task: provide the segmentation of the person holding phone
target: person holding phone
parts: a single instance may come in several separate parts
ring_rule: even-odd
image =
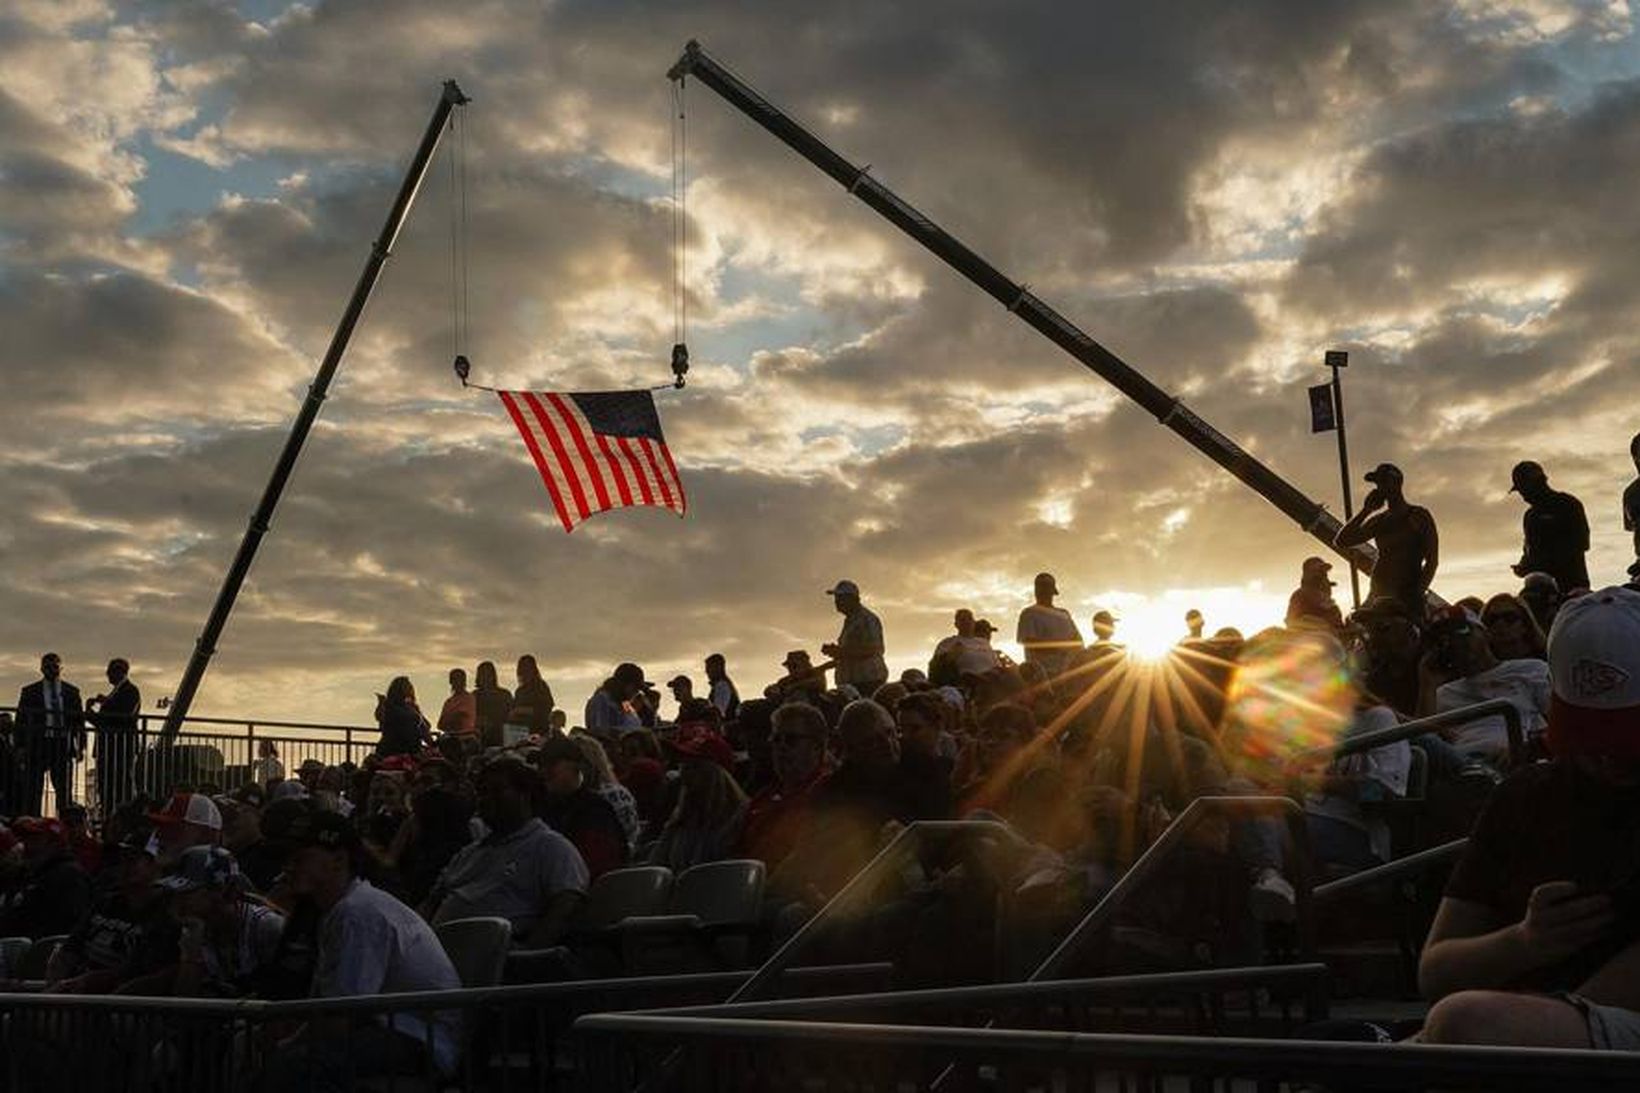
[[[1425,508],[1407,503],[1404,493],[1404,474],[1395,464],[1381,463],[1363,477],[1373,486],[1362,501],[1361,509],[1338,532],[1334,544],[1343,549],[1373,541],[1378,552],[1378,561],[1371,574],[1369,597],[1390,596],[1404,603],[1414,621],[1423,619],[1425,595],[1438,568],[1439,550],[1438,532],[1432,514]]]
[[[1447,886],[1419,964],[1420,989],[1435,1002],[1421,1036],[1426,1042],[1640,1050],[1640,821],[1640,591],[1616,586],[1570,601],[1562,608],[1551,634],[1549,652],[1553,691],[1546,742],[1554,760],[1520,768],[1493,793]]]

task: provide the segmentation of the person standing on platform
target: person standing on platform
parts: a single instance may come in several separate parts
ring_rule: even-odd
[[[1521,461],[1513,467],[1511,492],[1517,493],[1529,504],[1523,518],[1524,545],[1521,560],[1512,567],[1515,574],[1522,577],[1535,572],[1544,572],[1554,577],[1563,593],[1588,588],[1590,583],[1585,556],[1590,544],[1589,528],[1582,503],[1571,494],[1552,489],[1542,466],[1534,461]]]
[[[1627,574],[1633,578],[1640,579],[1640,432],[1631,440],[1630,453],[1638,475],[1626,488],[1622,496],[1622,504],[1625,530],[1632,531],[1635,560],[1627,569]]]
[[[483,747],[500,747],[503,741],[503,727],[512,708],[513,696],[509,691],[499,685],[497,669],[493,661],[484,661],[477,665],[475,676],[476,727]]]
[[[705,658],[704,667],[708,683],[708,698],[719,711],[725,721],[733,721],[739,716],[740,698],[737,688],[727,674],[725,656],[721,653],[714,653]]]
[[[1411,619],[1421,622],[1425,616],[1425,597],[1438,567],[1439,553],[1438,534],[1434,518],[1426,508],[1409,504],[1404,497],[1404,473],[1394,464],[1382,463],[1363,477],[1374,486],[1363,500],[1361,509],[1338,531],[1334,544],[1343,549],[1374,540],[1379,556],[1372,573],[1368,600],[1380,596],[1393,597],[1405,606]]]
[[[451,693],[446,699],[441,710],[437,727],[440,733],[466,739],[475,737],[477,730],[477,697],[467,689],[467,679],[465,671],[459,667],[450,670],[448,677]]]
[[[1069,611],[1054,605],[1054,600],[1058,593],[1055,577],[1051,573],[1041,572],[1034,579],[1035,602],[1022,610],[1018,620],[1016,638],[1023,649],[1026,663],[1040,663],[1051,676],[1056,676],[1065,670],[1073,656],[1083,648],[1083,639]]]
[[[876,614],[862,605],[859,587],[852,580],[840,580],[826,594],[834,597],[836,611],[844,616],[844,622],[836,642],[823,645],[820,652],[836,662],[834,678],[838,685],[851,684],[863,696],[869,696],[888,681],[888,669],[884,659],[885,645],[882,623]]]
[[[61,678],[62,661],[58,654],[49,652],[41,658],[41,679],[24,687],[19,694],[14,739],[22,758],[24,774],[17,815],[40,816],[43,797],[42,778],[49,776],[53,788],[58,815],[71,799],[70,765],[83,754],[86,733],[84,709],[79,689]]]
[[[136,759],[140,749],[140,691],[129,678],[130,664],[125,658],[114,658],[107,666],[106,675],[111,687],[106,694],[93,697],[87,704],[92,711],[88,716],[96,731],[96,778],[97,802],[102,816],[107,817],[133,796]]]

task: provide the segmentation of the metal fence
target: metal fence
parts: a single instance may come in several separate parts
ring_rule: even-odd
[[[1011,1090],[1186,1093],[1244,1091],[1262,1093],[1471,1090],[1503,1091],[1630,1090],[1640,1087],[1640,1053],[1348,1043],[1263,1038],[1172,1036],[865,1024],[626,1013],[592,1015],[578,1020],[586,1090],[626,1093],[633,1090],[825,1092]]]
[[[303,761],[316,760],[330,767],[345,762],[359,763],[373,751],[379,735],[377,727],[285,721],[255,721],[202,717],[188,718],[178,734],[165,736],[163,714],[143,714],[135,732],[105,733],[89,729],[84,753],[77,758],[64,754],[29,754],[27,744],[14,741],[9,763],[0,769],[0,815],[60,815],[59,788],[100,818],[138,794],[161,800],[179,786],[231,791],[276,769],[292,779]],[[278,767],[255,766],[265,745],[272,745]],[[0,707],[0,713],[15,714],[11,708]]]
[[[603,980],[290,1002],[200,1000],[0,993],[0,1093],[29,1093],[47,1089],[69,1093],[207,1093],[217,1090],[448,1090],[500,1093],[578,1089],[573,1021],[586,1013],[719,1002],[750,975],[746,972]],[[791,969],[776,984],[781,992],[796,996],[879,989],[888,981],[887,964]]]

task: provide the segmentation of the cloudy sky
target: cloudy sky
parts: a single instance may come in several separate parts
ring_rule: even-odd
[[[471,355],[478,375],[498,385],[576,390],[665,382],[672,327],[670,64],[694,36],[754,85],[1312,495],[1340,507],[1333,438],[1309,435],[1305,396],[1327,347],[1349,348],[1348,403],[1356,471],[1392,458],[1441,523],[1446,595],[1513,588],[1521,506],[1506,490],[1513,460],[1536,457],[1589,507],[1596,581],[1617,579],[1629,558],[1617,507],[1640,403],[1640,52],[1631,5],[1573,0],[905,3],[354,0],[9,0],[0,16],[0,509],[0,676],[20,686],[48,646],[88,685],[109,655],[127,654],[149,699],[170,693],[444,78],[455,77],[475,100],[464,116]],[[1109,605],[1140,621],[1204,607],[1210,626],[1272,622],[1311,543],[1269,507],[701,87],[688,93],[690,387],[660,405],[691,499],[688,519],[649,509],[603,516],[566,537],[505,415],[451,381],[451,158],[439,158],[297,470],[195,707],[195,712],[362,722],[390,675],[408,673],[435,703],[448,666],[536,652],[562,701],[576,710],[617,659],[635,659],[659,680],[721,649],[745,689],[771,679],[781,653],[835,635],[826,586],[852,576],[885,618],[894,666],[915,664],[964,603],[1011,628],[1037,569],[1052,569],[1079,619]]]

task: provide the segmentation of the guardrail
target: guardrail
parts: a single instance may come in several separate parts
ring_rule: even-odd
[[[373,751],[380,732],[375,727],[284,721],[257,721],[207,717],[189,718],[176,736],[163,734],[163,714],[142,714],[137,731],[117,733],[88,729],[84,755],[67,761],[64,780],[70,799],[86,805],[94,816],[105,816],[110,809],[138,794],[163,798],[176,784],[205,785],[231,792],[252,779],[252,766],[262,745],[271,742],[287,777],[294,777],[301,762],[314,758],[328,766],[360,762]],[[9,770],[0,769],[0,814],[60,814],[57,789],[44,755],[31,763],[25,747],[19,749]],[[16,713],[13,707],[0,707],[0,713]]]
[[[1286,797],[1216,796],[1198,798],[1186,807],[1028,977],[1030,983],[1055,977],[1081,956],[1085,947],[1112,924],[1117,913],[1197,827],[1209,817],[1232,815],[1275,815],[1286,821],[1293,853],[1287,856],[1288,873],[1295,890],[1299,953],[1307,958],[1314,953],[1314,924],[1311,912],[1311,883],[1304,814],[1296,802]]]
[[[587,1090],[627,1093],[653,1076],[655,1060],[675,1055],[679,1060],[668,1084],[649,1087],[697,1091],[878,1090],[928,1089],[950,1070],[959,1088],[1107,1090],[1222,1090],[1391,1089],[1404,1093],[1458,1088],[1497,1091],[1631,1090],[1640,1087],[1640,1054],[1570,1050],[1391,1045],[1248,1038],[1167,1036],[807,1022],[628,1013],[590,1015],[577,1021]]]
[[[1331,971],[1324,963],[1296,964],[984,985],[670,1008],[664,1014],[672,1016],[937,1024],[943,1027],[981,1027],[1042,1028],[1088,1031],[1175,1032],[1194,1035],[1288,1035],[1299,1026],[1328,1017]]]
[[[1525,756],[1525,742],[1522,720],[1518,709],[1506,699],[1493,699],[1366,733],[1350,736],[1334,744],[1308,749],[1293,756],[1288,763],[1289,771],[1296,771],[1308,766],[1330,761],[1344,755],[1361,753],[1379,747],[1495,716],[1503,718],[1508,741],[1511,768],[1518,766]]]
[[[0,1091],[18,1093],[47,1089],[69,1093],[188,1093],[214,1090],[337,1088],[480,1091],[523,1089],[552,1091],[574,1089],[577,1052],[572,1023],[581,1015],[646,1005],[686,1005],[719,1001],[750,974],[730,972],[279,1002],[0,993]],[[874,964],[792,969],[779,979],[778,988],[800,995],[877,988],[887,981],[889,966]],[[415,1031],[393,1044],[393,1055],[382,1058],[380,1029],[388,1022]],[[454,1052],[437,1050],[445,1033]],[[396,1072],[383,1073],[382,1062],[396,1063]]]

